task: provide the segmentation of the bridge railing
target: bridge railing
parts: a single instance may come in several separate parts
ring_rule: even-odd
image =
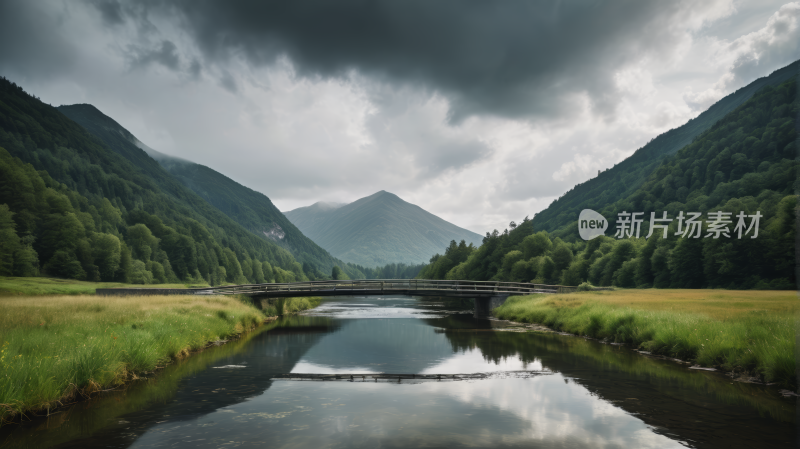
[[[438,291],[467,293],[473,291],[480,294],[492,293],[519,295],[537,293],[568,293],[576,291],[576,287],[571,286],[487,281],[441,280],[408,279],[410,280],[385,279],[381,280],[339,280],[284,283],[247,284],[243,285],[221,286],[203,289],[197,289],[196,293],[204,294],[269,294],[269,292],[284,292],[296,291],[306,293],[316,291],[328,291],[343,290],[349,292],[356,293],[360,290],[373,292],[379,290],[389,293],[395,291],[412,292],[416,290],[423,291],[427,293]]]

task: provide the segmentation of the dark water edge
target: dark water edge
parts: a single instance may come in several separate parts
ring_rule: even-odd
[[[282,318],[235,342],[203,351],[166,368],[152,378],[135,382],[123,390],[106,393],[34,422],[0,429],[0,447],[263,447],[498,447],[795,447],[796,400],[780,398],[776,388],[735,382],[718,373],[691,371],[676,363],[643,357],[628,349],[569,336],[499,331],[508,322],[475,320],[452,304],[422,303],[406,298],[381,301],[345,298],[329,302],[307,315]],[[490,373],[489,379],[464,381],[377,383],[272,380],[280,374],[311,372],[360,372],[455,374],[469,372]]]

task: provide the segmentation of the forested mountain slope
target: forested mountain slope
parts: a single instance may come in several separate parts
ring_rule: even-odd
[[[144,152],[127,155],[137,160],[136,164],[115,152],[53,107],[24,92],[20,87],[2,77],[0,84],[0,206],[0,231],[3,235],[0,253],[2,275],[29,275],[40,270],[49,275],[81,279],[129,281],[141,283],[189,281],[213,283],[305,279],[302,267],[288,251],[249,232],[175,180]]]
[[[572,223],[551,234],[536,227],[536,221],[527,220],[508,231],[488,235],[478,250],[452,244],[443,254],[435,256],[418,277],[425,278],[520,281],[572,285],[588,281],[594,285],[631,287],[688,288],[718,287],[738,289],[796,289],[795,256],[796,220],[798,212],[798,115],[800,111],[796,79],[791,79],[776,87],[768,85],[676,153],[665,157],[642,183],[628,194],[591,204],[611,225],[605,235],[585,242],[578,237],[578,210],[562,220]],[[621,213],[643,212],[640,234],[616,235],[617,221]],[[700,213],[701,228],[680,235],[678,226],[687,231],[687,222],[677,219],[682,211],[687,219],[689,211]],[[667,212],[668,230],[658,229],[649,238],[651,211],[659,219]],[[712,233],[716,219],[726,233]],[[718,211],[729,215],[715,218]],[[737,231],[740,221],[746,226]]]
[[[777,86],[797,76],[800,69],[800,61],[796,61],[788,66],[778,70],[767,77],[761,78],[725,97],[694,119],[679,127],[663,133],[638,150],[633,155],[596,177],[576,186],[554,202],[547,208],[534,216],[533,223],[536,229],[552,232],[576,220],[580,211],[587,208],[596,209],[626,196],[635,191],[658,166],[663,158],[674,153],[693,141],[698,135],[707,130],[719,120],[751,98],[755,92],[766,86]]]
[[[336,257],[361,266],[370,267],[392,263],[418,264],[427,260],[451,240],[465,240],[470,243],[480,244],[481,236],[446,221],[384,190],[341,207],[324,208],[317,205],[284,213],[302,232]]]
[[[211,168],[182,159],[165,155],[146,146],[121,125],[90,104],[67,105],[56,108],[104,142],[112,149],[141,168],[149,175],[159,179],[166,175],[201,197],[220,211],[257,236],[275,242],[280,246],[289,250],[299,262],[304,263],[306,274],[312,277],[331,272],[333,265],[339,265],[351,278],[364,278],[363,274],[356,269],[336,259],[306,236],[275,207],[268,197],[236,182]]]

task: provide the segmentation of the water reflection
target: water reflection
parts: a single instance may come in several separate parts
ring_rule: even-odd
[[[309,315],[282,320],[245,341],[204,352],[169,368],[152,380],[130,388],[127,392],[87,402],[64,414],[55,431],[28,426],[0,433],[6,447],[218,447],[222,446],[319,447],[456,447],[683,447],[793,447],[794,402],[778,398],[773,389],[730,382],[716,373],[692,372],[674,363],[644,358],[625,349],[573,337],[496,331],[509,323],[474,319],[467,314],[453,313],[452,304],[421,303],[405,297],[380,301],[352,298],[327,303]],[[546,373],[528,378],[498,376],[484,380],[385,383],[298,381],[273,381],[275,375],[287,373],[399,373],[444,374],[537,371]]]
[[[640,420],[609,404],[602,403],[579,387],[564,383],[562,376],[543,376],[531,379],[499,379],[471,382],[432,382],[410,385],[337,382],[278,382],[265,394],[237,407],[226,408],[205,416],[189,425],[160,424],[136,441],[131,447],[167,447],[189,443],[197,447],[218,447],[227,443],[239,447],[266,445],[270,447],[518,447],[522,446],[592,448],[619,447],[655,448],[683,447],[678,443],[649,430]]]
[[[544,368],[558,373],[604,403],[636,416],[656,431],[694,447],[794,447],[795,402],[779,398],[774,388],[732,382],[722,375],[715,373],[692,371],[676,363],[643,357],[619,346],[606,345],[580,338],[507,332],[446,332],[447,336],[456,351],[479,350],[484,358],[492,363],[515,357],[528,362],[539,361]]]

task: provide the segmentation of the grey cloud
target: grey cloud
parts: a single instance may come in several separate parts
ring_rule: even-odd
[[[800,58],[800,6],[796,3],[791,3],[783,6],[772,16],[765,27],[758,31],[735,40],[733,47],[744,47],[748,51],[742,52],[734,62],[731,71],[735,78],[729,83],[737,87],[744,85],[761,76],[771,71],[786,65]]]
[[[53,11],[42,11],[38,2],[0,1],[0,71],[6,76],[16,76],[26,79],[49,79],[58,77],[74,65],[78,50],[64,34],[60,21],[52,17],[66,14],[65,10]]]
[[[411,89],[394,89],[386,85],[373,85],[368,90],[376,110],[365,120],[370,136],[375,140],[374,149],[380,151],[393,151],[414,157],[414,166],[419,170],[418,180],[426,179],[437,176],[449,170],[458,170],[489,156],[492,152],[488,145],[471,137],[467,137],[459,133],[449,134],[438,116],[422,105],[431,98],[428,92],[422,92]]]
[[[196,80],[200,78],[202,71],[202,65],[197,59],[193,59],[188,69],[189,74],[191,79]]]
[[[426,155],[421,153],[416,161],[419,167],[425,167],[428,175],[440,176],[442,172],[449,170],[458,170],[486,157],[492,152],[484,143],[473,140],[451,142],[443,142],[427,149],[431,151]]]
[[[608,169],[621,159],[620,149],[634,150],[630,146],[630,140],[638,137],[635,132],[625,131],[616,127],[615,131],[606,131],[608,135],[600,139],[601,145],[594,140],[598,137],[592,130],[575,129],[569,135],[554,141],[548,151],[542,151],[528,160],[522,160],[505,168],[503,174],[505,181],[499,193],[505,199],[511,201],[523,201],[530,198],[542,199],[562,195],[576,185],[596,176],[596,169]],[[591,171],[587,173],[580,167],[561,176],[554,176],[563,165],[575,161],[576,156],[590,159]]]
[[[109,25],[119,25],[124,22],[122,6],[116,0],[90,0],[89,3],[93,5],[100,13],[105,23]]]
[[[222,75],[219,80],[220,84],[223,88],[229,92],[233,93],[237,93],[237,87],[236,82],[232,75],[228,71],[224,71]]]
[[[709,89],[696,93],[690,91],[684,95],[684,102],[695,111],[704,110],[732,90],[742,87],[756,79],[784,66],[800,58],[800,4],[793,2],[781,6],[767,21],[766,26],[733,40],[724,50],[730,53],[735,59],[724,75]]]
[[[151,48],[144,48],[141,46],[131,45],[128,49],[128,59],[130,66],[134,69],[146,67],[154,63],[157,63],[174,71],[180,70],[180,58],[177,51],[177,48],[174,43],[168,40],[164,40],[158,45]]]
[[[573,108],[576,93],[587,93],[593,110],[600,115],[612,115],[617,104],[613,74],[617,69],[647,53],[667,49],[676,39],[671,19],[686,7],[678,2],[547,2],[367,1],[355,0],[334,2],[315,0],[272,2],[248,1],[226,2],[190,1],[149,3],[150,14],[176,15],[210,62],[222,63],[238,55],[257,65],[269,64],[285,54],[290,58],[301,76],[340,76],[354,69],[366,74],[402,84],[430,87],[448,96],[452,103],[451,118],[455,123],[473,114],[491,114],[508,117],[566,116]]]

